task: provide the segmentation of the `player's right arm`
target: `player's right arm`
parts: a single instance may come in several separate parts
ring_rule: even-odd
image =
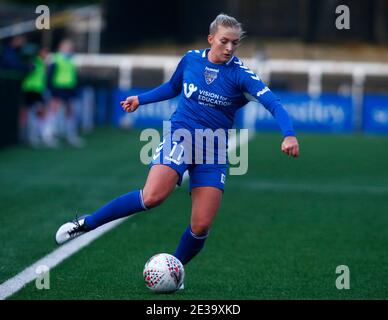
[[[125,101],[121,101],[120,103],[123,109],[127,112],[133,112],[137,109],[139,105],[149,104],[150,103],[157,102],[170,99],[175,97],[179,95],[182,90],[183,76],[183,72],[185,67],[186,61],[186,54],[178,64],[177,68],[169,81],[156,88],[152,90],[139,95],[140,96],[131,96],[127,97]]]

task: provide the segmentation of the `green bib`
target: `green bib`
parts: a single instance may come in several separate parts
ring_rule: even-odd
[[[25,78],[22,83],[22,88],[24,92],[30,92],[43,93],[46,87],[46,67],[44,62],[40,57],[36,57],[34,61],[34,68]]]
[[[53,87],[60,89],[72,89],[76,87],[77,83],[77,77],[76,68],[74,62],[70,59],[65,58],[62,54],[54,54],[54,60],[55,66],[53,78]]]

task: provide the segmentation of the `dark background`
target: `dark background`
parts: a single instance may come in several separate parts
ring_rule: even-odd
[[[205,36],[208,32],[208,25],[220,11],[221,7],[226,14],[234,16],[240,21],[244,22],[244,27],[249,37],[273,38],[290,38],[307,42],[332,42],[336,43],[346,41],[377,43],[388,43],[388,0],[355,0],[351,1],[347,0],[261,0],[217,0],[209,1],[199,0],[141,1],[135,3],[116,0],[103,1],[106,24],[102,39],[105,50],[114,51],[124,47],[124,43],[141,44],[157,40],[168,40],[182,43],[194,41]],[[335,10],[338,5],[347,5],[350,9],[350,30],[338,30],[334,27],[337,16]]]

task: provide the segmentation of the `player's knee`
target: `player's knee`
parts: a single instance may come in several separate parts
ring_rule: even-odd
[[[159,205],[164,201],[166,197],[160,192],[151,191],[151,192],[144,190],[143,193],[143,198],[144,204],[147,208],[151,208],[155,207]]]
[[[191,225],[191,229],[192,233],[193,233],[197,236],[203,236],[207,234],[210,228],[210,223],[202,222],[198,222],[200,223],[192,223]]]

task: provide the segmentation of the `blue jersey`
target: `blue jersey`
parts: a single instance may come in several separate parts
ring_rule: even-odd
[[[143,104],[167,99],[180,95],[178,107],[171,117],[172,126],[176,128],[181,125],[187,129],[208,128],[213,130],[222,129],[229,129],[233,127],[236,111],[245,105],[250,100],[256,100],[269,110],[278,122],[284,136],[294,136],[291,120],[277,98],[255,73],[245,66],[240,59],[234,56],[227,62],[223,64],[214,64],[208,60],[207,55],[210,49],[204,50],[191,50],[184,55],[169,82],[152,91],[139,96],[139,103]]]

